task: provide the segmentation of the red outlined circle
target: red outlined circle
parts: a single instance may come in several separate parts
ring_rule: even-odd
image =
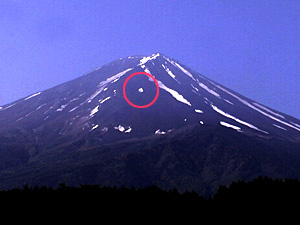
[[[125,99],[128,104],[136,108],[147,108],[154,104],[156,101],[159,95],[159,86],[157,81],[152,75],[145,72],[138,72],[131,74],[125,81],[123,85],[123,94]],[[157,90],[155,98],[148,104],[146,105],[141,106],[133,104],[128,98],[126,94],[126,86],[129,80],[133,77],[141,74],[145,75],[151,78],[155,83]]]

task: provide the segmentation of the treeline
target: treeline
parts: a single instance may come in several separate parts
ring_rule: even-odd
[[[212,221],[217,220],[236,222],[237,219],[241,217],[245,218],[249,221],[253,219],[265,220],[269,222],[273,221],[276,224],[292,224],[299,220],[300,214],[300,181],[292,179],[280,180],[259,177],[251,182],[242,182],[244,181],[233,182],[229,187],[221,186],[215,194],[208,199],[201,196],[195,192],[186,191],[185,193],[179,193],[177,189],[166,191],[155,186],[139,189],[133,188],[101,187],[97,185],[83,185],[79,187],[70,187],[64,184],[60,184],[58,188],[54,188],[44,186],[30,188],[28,185],[21,189],[16,189],[0,192],[0,200],[18,196],[22,199],[26,199],[31,201],[38,201],[44,203],[55,202],[56,205],[75,206],[84,209],[93,205],[101,206],[113,207],[113,209],[151,209],[155,211],[174,210],[172,216],[175,217],[181,215],[174,212],[188,213],[189,218],[200,216],[202,218],[208,218]],[[247,224],[242,222],[239,224]]]

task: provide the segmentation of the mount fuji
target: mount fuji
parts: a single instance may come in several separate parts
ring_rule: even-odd
[[[135,56],[118,59],[70,82],[31,95],[5,106],[0,107],[0,189],[20,187],[25,184],[54,186],[61,182],[71,185],[87,184],[120,185],[142,187],[155,184],[166,189],[176,187],[181,190],[195,190],[205,195],[212,193],[220,185],[225,185],[239,179],[250,180],[260,175],[281,178],[300,178],[300,120],[270,108],[243,96],[192,70],[175,60],[159,53],[148,56]],[[127,83],[126,94],[129,100],[136,105],[146,105],[154,99],[157,93],[157,84],[159,88],[159,96],[152,106],[145,108],[134,108],[123,97],[123,86],[126,79],[135,72],[145,72],[153,76],[157,82],[143,74],[132,77]]]

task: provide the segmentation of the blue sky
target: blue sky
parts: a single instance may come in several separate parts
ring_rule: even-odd
[[[294,0],[220,1],[153,0],[149,1],[129,0],[69,1],[5,0],[0,2],[0,105],[6,104],[25,96],[76,78],[102,65],[118,58],[133,55],[149,55],[156,52],[160,52],[175,59],[206,76],[252,99],[300,119],[300,1]]]

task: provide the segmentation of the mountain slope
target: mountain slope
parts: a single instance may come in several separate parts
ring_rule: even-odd
[[[234,163],[242,163],[245,158],[260,158],[256,163],[258,167],[268,167],[263,159],[257,156],[266,154],[271,158],[299,162],[300,120],[276,111],[249,99],[191,70],[173,59],[158,53],[147,57],[137,56],[119,59],[79,78],[48,90],[37,93],[0,108],[0,167],[2,171],[0,177],[2,189],[25,183],[40,184],[45,183],[43,176],[49,174],[48,180],[49,184],[65,181],[74,184],[94,182],[102,184],[133,184],[143,186],[152,182],[159,183],[163,186],[193,187],[201,191],[221,182],[229,182],[242,177],[247,178],[264,173],[262,168],[246,176],[242,176],[249,168],[242,166],[234,169],[220,158],[225,148],[217,137],[224,136],[231,140],[229,150],[242,153],[234,159]],[[134,72],[145,72],[154,76],[159,86],[159,97],[153,105],[144,109],[138,109],[128,105],[123,96],[123,83]],[[137,105],[147,105],[156,95],[156,86],[152,79],[144,75],[139,75],[131,78],[126,87],[126,94],[131,102]],[[286,171],[277,172],[276,165],[272,162],[272,168],[269,172],[269,176],[292,177],[299,177],[297,165]],[[173,176],[163,174],[162,164],[169,156],[172,164],[168,170]],[[142,165],[148,176],[147,180],[143,175],[131,175],[141,169],[138,165]],[[205,140],[195,141],[198,132],[203,136],[210,134],[210,142]],[[205,168],[203,163],[209,158],[213,153],[216,165],[209,164]],[[191,151],[197,151],[195,166],[188,169],[192,164]],[[149,179],[151,166],[159,175],[154,179]],[[180,137],[184,137],[177,153],[175,144]],[[127,161],[130,154],[142,158]],[[182,172],[177,175],[174,164],[182,168]],[[179,182],[183,175],[190,185]],[[234,156],[229,154],[226,156],[228,164]],[[82,180],[77,177],[82,173],[87,177]],[[209,145],[205,154],[203,145]],[[90,176],[82,171],[91,170]],[[244,144],[234,138],[246,140]],[[207,177],[202,181],[197,182],[202,176]],[[100,167],[91,168],[95,163]],[[164,150],[158,153],[156,148]],[[168,149],[172,152],[164,155]],[[69,170],[75,166],[78,170]],[[213,175],[217,169],[219,175]],[[250,150],[248,145],[256,149]],[[187,147],[184,152],[184,142]],[[77,158],[78,153],[82,158]],[[218,166],[222,161],[222,166]]]

